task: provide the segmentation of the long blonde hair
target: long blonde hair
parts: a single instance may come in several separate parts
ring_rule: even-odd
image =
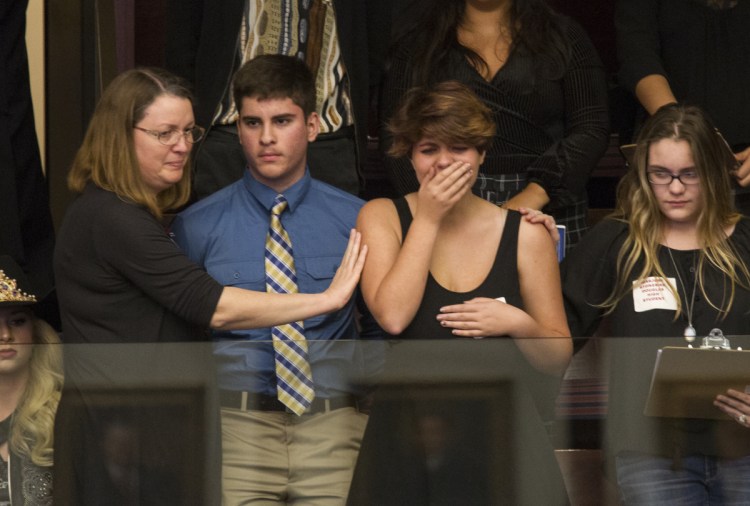
[[[728,240],[725,229],[736,224],[741,218],[734,208],[731,187],[730,171],[735,167],[736,161],[726,144],[700,108],[678,104],[671,104],[660,109],[645,122],[638,136],[632,166],[618,185],[616,210],[611,217],[628,224],[628,234],[619,252],[617,260],[617,281],[611,295],[600,305],[610,313],[624,296],[632,290],[630,279],[637,264],[642,259],[643,265],[636,277],[640,282],[650,276],[666,277],[658,259],[664,219],[647,176],[649,149],[652,144],[664,139],[684,141],[689,144],[701,187],[701,211],[696,222],[700,244],[697,268],[698,283],[705,300],[725,317],[732,306],[737,285],[750,288],[750,272]],[[705,290],[703,271],[707,264],[720,271],[728,282],[729,293],[727,298],[726,289],[722,301],[712,301]],[[682,310],[680,298],[675,292],[678,303],[675,318],[679,317]]]
[[[34,318],[33,323],[34,346],[29,364],[30,369],[27,385],[13,416],[9,439],[10,449],[17,455],[29,458],[36,466],[53,466],[53,432],[55,416],[63,385],[62,351],[58,334],[42,319]]]
[[[165,95],[193,100],[186,81],[164,70],[156,68],[136,68],[122,73],[113,80],[104,92],[95,109],[82,144],[77,153],[68,176],[68,187],[75,192],[81,193],[89,182],[118,195],[122,199],[145,206],[155,217],[161,218],[163,211],[179,207],[186,203],[190,194],[190,164],[186,164],[181,181],[155,196],[147,188],[142,178],[134,144],[133,128],[143,117],[147,108],[160,96]]]

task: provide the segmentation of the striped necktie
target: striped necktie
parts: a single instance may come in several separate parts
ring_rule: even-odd
[[[304,336],[303,321],[272,327],[272,337],[274,346],[277,383],[277,393],[279,400],[297,415],[302,415],[310,406],[315,395],[310,366],[307,358],[308,346]],[[289,204],[284,196],[280,194],[275,199],[271,212],[270,227],[265,246],[266,291],[273,293],[297,293],[298,289],[291,242],[289,236],[281,224],[280,216]]]

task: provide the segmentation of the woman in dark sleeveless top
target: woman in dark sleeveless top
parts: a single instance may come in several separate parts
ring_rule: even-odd
[[[477,197],[470,191],[494,129],[488,110],[466,87],[456,82],[444,82],[431,89],[414,89],[389,124],[394,136],[393,156],[410,155],[421,189],[394,202],[387,199],[372,200],[363,207],[357,225],[370,252],[361,279],[363,295],[372,313],[386,332],[405,338],[423,338],[512,336],[526,358],[540,370],[560,374],[566,368],[571,352],[571,343],[562,302],[558,267],[553,243],[544,227],[527,223],[514,211],[505,210]],[[522,339],[548,337],[557,339]]]
[[[391,383],[380,384],[363,443],[349,499],[351,505],[425,504],[563,504],[567,501],[557,465],[537,407],[552,405],[549,397],[540,403],[530,390],[564,372],[571,355],[572,345],[563,307],[555,247],[546,228],[473,195],[471,189],[495,128],[488,109],[462,83],[444,82],[431,89],[412,89],[390,126],[394,136],[393,155],[409,155],[421,186],[419,191],[396,200],[378,199],[368,202],[360,212],[357,225],[369,250],[361,280],[362,293],[371,312],[386,332],[403,340],[444,339],[439,343],[412,353],[425,375],[410,367],[410,374],[433,388],[428,394],[405,398],[411,386],[397,390],[395,402]],[[474,344],[468,354],[489,362],[485,383],[500,371],[513,394],[503,397],[501,384],[486,387],[486,393],[499,401],[488,411],[488,400],[477,402],[473,387],[455,394],[456,383],[441,379],[440,370],[453,368],[466,347],[447,338],[479,338],[494,336],[512,339]],[[410,347],[398,345],[386,364],[385,379],[400,360],[395,355]],[[481,370],[469,359],[473,374]]]

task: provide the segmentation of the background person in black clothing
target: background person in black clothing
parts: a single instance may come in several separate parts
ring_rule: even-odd
[[[388,122],[409,88],[452,79],[467,84],[491,110],[496,124],[496,133],[473,189],[474,194],[510,209],[525,207],[546,212],[567,228],[567,247],[572,247],[586,231],[587,205],[586,182],[608,144],[609,127],[607,87],[604,70],[596,51],[584,30],[575,21],[555,13],[544,0],[441,0],[414,2],[402,35],[396,39],[385,72],[380,104],[381,127]],[[385,163],[395,189],[402,195],[417,190],[418,184],[408,160],[386,157]],[[390,144],[389,133],[384,128],[380,136],[385,152]]]
[[[4,1],[0,7],[0,60],[3,64],[3,70],[0,74],[0,254],[10,255],[21,267],[37,289],[40,299],[36,310],[44,320],[59,330],[60,323],[55,292],[52,259],[54,244],[54,230],[49,205],[48,185],[43,170],[35,128],[35,122],[31,95],[26,43],[26,20],[27,0]]]
[[[615,18],[618,56],[621,64],[619,75],[620,83],[635,95],[646,114],[652,114],[663,105],[679,101],[700,106],[707,112],[728,142],[741,165],[734,177],[742,188],[735,188],[736,205],[743,214],[750,213],[750,193],[744,189],[750,185],[750,122],[746,119],[750,108],[750,91],[747,86],[750,75],[747,64],[750,59],[750,33],[747,29],[750,19],[750,2],[735,0],[619,0],[616,5]],[[642,123],[644,114],[637,120]]]

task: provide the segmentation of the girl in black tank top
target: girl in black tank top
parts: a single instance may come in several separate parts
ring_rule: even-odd
[[[385,377],[401,374],[418,374],[418,383],[428,382],[436,412],[462,417],[477,446],[464,445],[474,463],[488,462],[476,456],[486,454],[508,466],[507,474],[487,467],[468,477],[456,471],[442,477],[424,476],[424,454],[410,453],[416,441],[404,437],[404,428],[416,425],[416,406],[425,401],[424,397],[410,398],[412,376],[396,376],[407,384],[396,393],[403,402],[395,404],[383,391],[377,392],[350,493],[349,504],[431,504],[429,482],[437,482],[462,495],[456,501],[441,493],[439,499],[453,503],[490,504],[471,495],[481,490],[492,490],[510,503],[520,505],[557,505],[566,503],[565,489],[532,390],[538,388],[540,376],[562,375],[573,351],[562,302],[556,252],[545,228],[523,222],[518,211],[503,210],[470,192],[495,127],[489,111],[464,85],[447,81],[432,88],[413,90],[391,122],[394,156],[410,156],[421,189],[398,200],[373,199],[361,209],[357,226],[369,251],[359,285],[370,311],[385,331],[403,340],[441,340],[438,344],[427,342],[392,347],[386,365]],[[471,389],[462,384],[460,393],[436,393],[451,384],[441,375],[461,360],[453,351],[461,347],[490,360],[493,374],[502,374],[512,386],[513,399],[499,409],[514,420],[499,430],[492,417],[478,415],[470,409],[456,409],[456,395],[469,398]],[[507,337],[503,342],[474,342],[466,338]],[[513,370],[531,370],[534,374],[516,374]],[[465,341],[460,344],[445,341],[452,337]],[[473,358],[468,366],[477,370]],[[554,404],[546,397],[545,407]]]
[[[523,223],[517,211],[503,210],[473,194],[471,190],[493,133],[494,123],[488,110],[469,89],[460,83],[448,81],[429,89],[414,89],[392,120],[393,144],[390,154],[394,156],[410,156],[420,187],[419,191],[396,200],[376,199],[367,203],[360,212],[357,226],[369,251],[360,282],[364,298],[372,314],[387,333],[405,339],[511,337],[531,364],[544,372],[559,374],[563,373],[572,353],[572,344],[563,307],[557,259],[554,246],[544,227]]]
[[[462,303],[476,297],[503,298],[505,302],[523,309],[523,303],[521,299],[517,268],[518,233],[521,216],[517,211],[508,211],[504,228],[492,268],[480,286],[467,292],[456,292],[448,290],[439,284],[432,275],[428,274],[427,282],[421,304],[411,324],[398,336],[402,339],[441,339],[454,338],[450,328],[441,325],[435,317],[443,306]],[[401,222],[402,240],[406,237],[413,218],[405,198],[393,199]]]

